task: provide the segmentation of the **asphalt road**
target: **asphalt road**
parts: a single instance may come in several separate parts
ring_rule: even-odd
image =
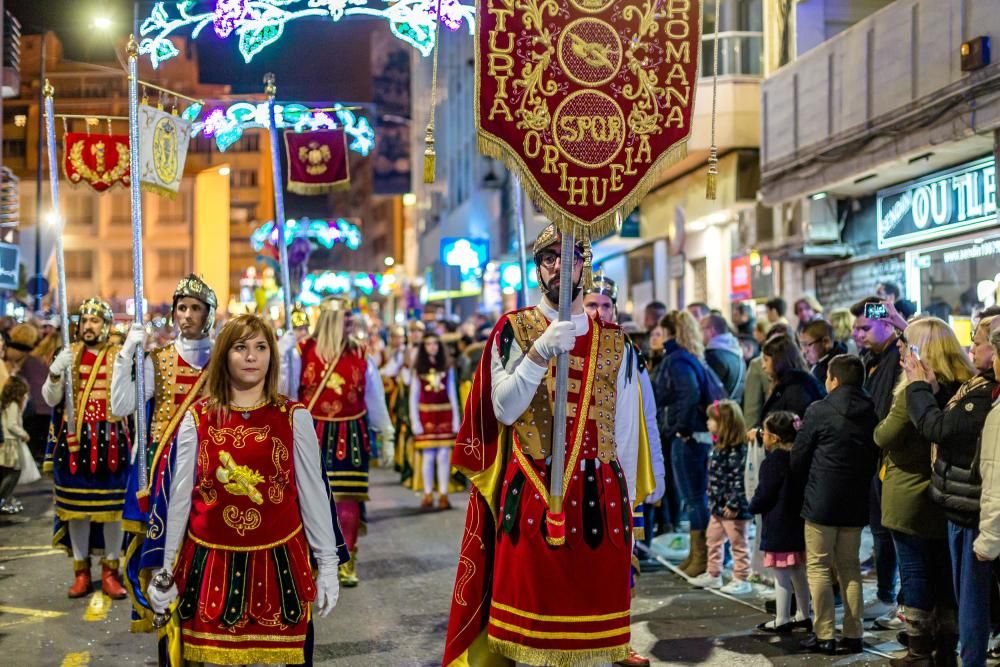
[[[316,665],[344,667],[393,666],[427,666],[440,664],[459,538],[464,520],[465,495],[453,495],[454,510],[421,514],[417,508],[419,498],[395,484],[395,475],[373,470],[373,500],[369,506],[369,535],[361,539],[358,570],[362,585],[342,592],[340,603],[330,617],[317,620]],[[52,516],[48,484],[44,481],[17,493],[27,510],[18,516],[0,518],[0,665],[25,666],[156,665],[153,637],[128,633],[129,602],[110,601],[99,593],[73,601],[64,596],[71,579],[71,560],[49,547]],[[885,657],[872,653],[831,659],[796,652],[799,638],[781,639],[753,634],[752,627],[766,618],[759,597],[738,601],[695,589],[666,569],[641,575],[633,608],[633,646],[660,665],[766,665],[887,664]],[[868,644],[888,650],[891,632],[867,635]]]

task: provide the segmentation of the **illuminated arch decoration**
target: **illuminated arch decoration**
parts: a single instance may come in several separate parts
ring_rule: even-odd
[[[315,111],[304,105],[296,103],[274,104],[277,129],[291,129],[297,132],[339,128],[343,129],[349,139],[349,149],[366,157],[374,147],[375,132],[368,120],[339,104],[332,105],[333,112]],[[227,107],[215,107],[205,115],[204,119],[193,122],[191,128],[192,138],[200,133],[207,137],[214,137],[219,150],[223,152],[240,138],[246,129],[268,129],[268,102],[234,102]]]
[[[343,219],[329,220],[302,218],[286,220],[285,246],[291,246],[295,238],[302,238],[328,249],[339,243],[351,250],[356,250],[361,244],[362,238],[361,233],[357,226]],[[251,245],[256,252],[262,252],[267,245],[275,247],[278,241],[278,233],[273,221],[268,222],[254,230],[251,235]]]
[[[236,34],[240,51],[246,63],[281,37],[287,23],[304,18],[327,18],[334,23],[350,16],[368,16],[387,19],[394,35],[416,48],[426,57],[432,52],[435,41],[435,22],[438,0],[217,0],[214,10],[198,12],[197,0],[181,0],[176,2],[155,2],[150,14],[140,25],[140,54],[148,55],[154,68],[163,62],[180,54],[170,38],[189,30],[192,39],[197,39],[206,26],[213,25],[215,33],[221,40]],[[471,36],[474,31],[475,6],[462,4],[459,0],[441,0],[441,23],[454,32],[465,24]]]
[[[325,296],[347,294],[370,296],[376,293],[384,295],[390,293],[395,282],[395,276],[378,273],[373,273],[338,271],[326,271],[315,273],[310,273],[304,276],[301,290],[298,295],[298,301],[304,306],[314,306],[319,304]]]

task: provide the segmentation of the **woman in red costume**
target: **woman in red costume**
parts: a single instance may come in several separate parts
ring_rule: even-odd
[[[451,506],[447,497],[451,466],[451,455],[460,423],[459,409],[453,367],[446,349],[436,334],[428,334],[423,340],[418,352],[410,383],[410,415],[416,450],[422,455],[422,470],[424,495],[421,508],[433,507],[433,491],[436,480],[439,494],[438,508],[448,510]]]

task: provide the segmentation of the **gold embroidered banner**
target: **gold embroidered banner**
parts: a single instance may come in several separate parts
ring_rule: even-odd
[[[348,151],[346,134],[342,128],[330,130],[320,130],[303,133],[286,131],[284,136],[286,147],[288,168],[287,187],[288,191],[303,195],[318,195],[346,188],[350,186]]]
[[[614,229],[616,214],[628,215],[656,180],[659,171],[684,157],[691,128],[699,59],[701,8],[699,0],[477,0],[476,115],[480,150],[516,171],[541,211],[562,229],[594,239]]]
[[[190,140],[190,123],[178,116],[157,108],[146,105],[140,105],[138,118],[139,126],[139,175],[142,190],[173,198],[179,190]]]
[[[104,192],[116,184],[120,184],[126,187],[130,185],[130,164],[129,139],[128,135],[94,134],[67,132],[64,136],[64,152],[63,167],[66,178],[73,184],[85,183],[99,192]]]

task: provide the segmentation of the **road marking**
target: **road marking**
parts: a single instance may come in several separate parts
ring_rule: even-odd
[[[0,546],[0,551],[15,551],[38,550],[52,550],[52,545],[30,546],[25,546]]]
[[[67,654],[61,664],[61,667],[86,667],[90,662],[90,653],[86,651],[83,652],[73,653]]]
[[[47,619],[60,617],[66,615],[64,612],[5,606],[0,605],[0,614],[11,614],[23,617],[12,620],[0,622],[0,628],[5,628],[16,625],[40,622]]]
[[[92,595],[85,613],[82,620],[93,622],[105,620],[111,607],[111,598],[106,595],[99,590]]]
[[[6,562],[20,559],[40,557],[55,555],[60,555],[64,553],[62,550],[54,549],[50,549],[46,551],[38,551],[33,553],[23,554],[12,556],[0,556],[0,562]]]

